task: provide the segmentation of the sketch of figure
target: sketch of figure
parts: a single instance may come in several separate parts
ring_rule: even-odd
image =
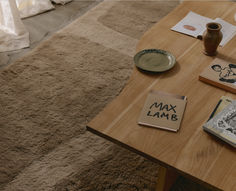
[[[227,129],[225,129],[236,135],[236,112],[234,112],[225,120],[226,122],[230,127]]]
[[[233,112],[224,117],[220,120],[218,122],[218,127],[227,131],[235,135],[236,135],[236,111],[233,111]]]
[[[225,82],[232,83],[236,83],[236,65],[234,64],[229,64],[228,66],[224,67],[224,68],[217,64],[210,67],[216,72],[219,72],[219,80]]]

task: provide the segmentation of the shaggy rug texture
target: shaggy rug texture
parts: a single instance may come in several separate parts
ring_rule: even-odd
[[[104,1],[83,16],[43,43],[27,55],[8,67],[0,71],[0,175],[0,190],[9,191],[47,191],[51,190],[70,191],[78,190],[82,191],[103,190],[110,191],[115,190],[120,191],[155,190],[158,171],[158,165],[130,152],[86,131],[85,126],[109,102],[117,96],[124,86],[132,71],[133,65],[132,57],[135,52],[135,47],[139,39],[145,31],[174,8],[179,2],[134,1],[112,2]]]

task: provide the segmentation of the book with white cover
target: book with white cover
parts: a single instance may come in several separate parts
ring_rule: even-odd
[[[216,22],[222,25],[222,27],[221,31],[223,35],[223,38],[220,44],[220,46],[224,46],[228,42],[235,36],[236,32],[236,26],[229,23],[220,18],[212,19],[200,15],[191,11],[185,16],[185,17],[174,26],[170,29],[174,31],[175,31],[192,36],[196,38],[202,38],[202,36],[204,32],[206,29],[206,24],[212,22]]]
[[[227,105],[222,111],[217,114],[206,123],[203,125],[203,129],[209,132],[228,143],[234,147],[236,148],[236,101],[232,101],[232,103]]]

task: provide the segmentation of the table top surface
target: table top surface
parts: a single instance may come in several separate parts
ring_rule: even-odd
[[[88,130],[142,155],[165,166],[172,168],[185,175],[207,185],[224,190],[236,190],[236,150],[226,143],[203,131],[202,126],[207,120],[221,96],[225,95],[236,99],[236,95],[225,91],[219,88],[209,85],[198,80],[199,75],[205,67],[209,65],[215,57],[210,57],[203,54],[203,45],[202,41],[186,35],[171,31],[170,28],[180,21],[189,11],[193,11],[201,15],[209,17],[213,19],[219,17],[235,25],[234,16],[236,12],[236,3],[232,2],[207,2],[184,2],[143,35],[137,46],[137,51],[150,48],[164,49],[172,53],[177,58],[177,63],[175,67],[169,71],[161,74],[153,75],[144,74],[135,68],[129,81],[124,89],[119,96],[115,99],[87,125]],[[152,89],[187,96],[188,102],[179,132],[175,133],[158,129],[139,126],[137,122],[141,111],[148,93]],[[236,63],[236,36],[227,45],[218,48],[218,54],[216,57]]]

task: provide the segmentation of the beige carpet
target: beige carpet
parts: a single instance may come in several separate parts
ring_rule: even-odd
[[[153,1],[121,2],[116,1],[106,2],[101,3],[86,14],[42,44],[28,55],[0,71],[0,108],[0,190],[9,191],[39,191],[48,190],[72,191],[77,190],[84,191],[103,190],[110,191],[114,190],[121,191],[154,190],[157,181],[158,165],[113,144],[86,131],[85,126],[99,111],[121,91],[130,75],[133,67],[132,57],[135,52],[135,47],[138,40],[146,30],[175,7],[179,2],[157,2]]]

